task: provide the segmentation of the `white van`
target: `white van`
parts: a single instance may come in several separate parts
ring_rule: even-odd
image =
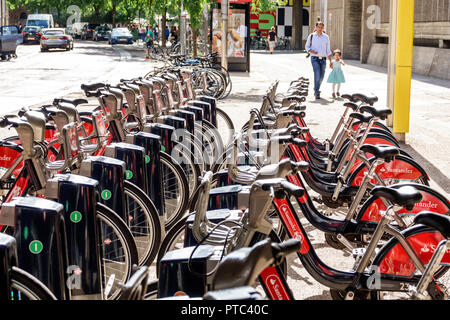
[[[27,26],[37,26],[43,28],[54,28],[54,23],[53,16],[50,14],[30,14],[27,19],[26,27]]]

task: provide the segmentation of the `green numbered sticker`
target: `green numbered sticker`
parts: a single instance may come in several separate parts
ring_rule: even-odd
[[[130,170],[126,170],[126,179],[129,180],[133,178],[133,172]]]
[[[105,191],[102,191],[101,196],[103,200],[108,200],[110,199],[112,195],[111,191],[107,190],[103,190]]]
[[[32,252],[34,254],[38,254],[42,252],[43,248],[43,246],[42,242],[38,241],[39,240],[35,240],[30,243],[29,248],[30,252]]]
[[[73,223],[77,223],[81,221],[82,219],[82,215],[79,211],[75,211],[70,214],[70,219]]]
[[[150,161],[150,156],[146,155],[145,158],[145,162],[147,165]]]

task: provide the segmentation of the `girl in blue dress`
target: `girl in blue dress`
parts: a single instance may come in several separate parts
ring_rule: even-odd
[[[338,49],[333,52],[334,56],[334,58],[331,63],[329,67],[333,69],[328,78],[328,83],[332,83],[333,92],[332,96],[334,97],[332,98],[340,97],[340,93],[341,83],[345,83],[345,79],[343,71],[341,67],[345,65],[342,59],[341,58],[341,51]]]

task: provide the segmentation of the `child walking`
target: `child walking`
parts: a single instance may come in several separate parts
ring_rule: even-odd
[[[328,78],[328,83],[332,83],[333,95],[332,93],[333,98],[340,97],[340,93],[341,83],[345,83],[345,79],[343,71],[341,67],[345,65],[342,59],[341,58],[341,51],[338,49],[333,52],[334,58],[331,63],[329,67],[333,69]]]

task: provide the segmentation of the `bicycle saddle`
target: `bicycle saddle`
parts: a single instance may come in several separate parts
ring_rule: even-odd
[[[366,112],[371,114],[375,117],[377,117],[381,119],[382,120],[386,120],[388,116],[392,114],[392,110],[390,108],[386,107],[379,107],[367,106],[363,106],[360,108],[360,112]]]
[[[284,159],[277,164],[273,164],[262,167],[259,171],[256,176],[256,180],[270,179],[279,178],[285,178],[290,172],[299,170],[301,171],[305,171],[309,169],[309,162],[300,162],[296,163],[288,159]]]
[[[363,115],[365,114],[355,112],[350,114],[349,117],[352,118],[356,119],[363,123],[369,123],[373,118],[373,116],[371,115]]]
[[[354,99],[352,95],[346,94],[344,94],[340,96],[343,97],[341,98],[351,101],[353,103],[359,102],[355,99]]]
[[[409,186],[402,186],[397,189],[382,186],[378,186],[373,188],[371,192],[372,195],[378,197],[382,197],[392,202],[393,203],[406,208],[409,212],[413,209],[415,204],[422,201],[422,195],[416,188]]]
[[[89,102],[85,99],[72,99],[60,98],[56,98],[58,99],[54,99],[54,104],[65,103],[71,104],[72,105],[76,107],[79,105],[83,104],[87,104]]]
[[[280,260],[289,254],[294,252],[300,249],[301,245],[299,240],[292,239],[280,244],[273,244],[269,238],[257,243],[252,247],[242,248],[232,252],[225,257],[221,262],[215,274],[213,282],[213,289],[216,290],[252,285],[262,271],[267,267]]]
[[[96,84],[92,84],[88,85],[84,84],[81,85],[81,89],[84,91],[96,91],[96,90],[104,88],[107,85],[103,83],[94,83]]]
[[[352,95],[352,98],[357,101],[361,101],[370,105],[373,106],[374,103],[378,101],[378,97],[376,96],[367,96],[363,94],[357,93]],[[355,102],[354,100],[353,102]]]
[[[414,219],[414,224],[421,224],[430,227],[439,231],[446,239],[450,239],[450,217],[442,214],[432,213],[434,212],[423,211],[417,215]]]
[[[383,159],[387,162],[388,162],[392,161],[395,156],[399,155],[400,152],[399,149],[394,146],[386,145],[374,145],[364,144],[360,149],[361,151],[366,152],[372,154],[378,159]]]
[[[359,106],[356,104],[352,102],[346,102],[348,103],[344,103],[344,107],[349,108],[350,108],[354,111],[358,110]]]

